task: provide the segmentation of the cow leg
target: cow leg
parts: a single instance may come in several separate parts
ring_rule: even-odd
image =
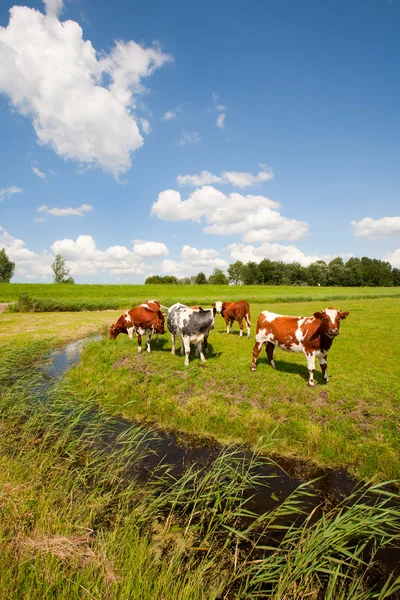
[[[151,353],[151,346],[150,344],[152,332],[149,329],[146,333],[146,348],[148,353]]]
[[[264,342],[260,341],[256,341],[256,342],[253,349],[253,356],[251,366],[251,372],[255,372],[256,370],[256,365],[257,359],[261,350],[262,346]]]
[[[243,323],[242,319],[237,318],[240,330],[240,337],[243,337]]]
[[[229,323],[230,331],[232,334],[233,330],[233,320],[230,320]]]
[[[138,333],[137,332],[138,346],[138,353],[141,353],[142,351],[142,345],[141,347],[142,342],[142,338],[140,334]]]
[[[135,331],[135,328],[133,327],[129,327],[131,328],[127,328],[126,330],[130,339],[133,339],[133,335]]]
[[[202,362],[206,362],[206,360],[202,351],[202,343],[200,340],[196,345],[196,354],[198,353]]]
[[[266,351],[267,357],[272,367],[275,368],[275,363],[273,359],[274,348],[275,348],[274,344],[270,342],[267,342],[266,347]]]
[[[208,333],[207,333],[204,338],[204,353],[207,354],[208,354]]]
[[[230,323],[228,318],[225,318],[225,321],[227,329],[227,334],[231,333],[230,332]]]
[[[159,335],[160,334],[156,333],[156,344],[160,343],[159,342]]]
[[[329,380],[327,370],[327,357],[319,357],[319,361],[325,385]]]
[[[175,335],[171,333],[171,341],[172,345],[171,354],[174,355],[175,355]]]
[[[250,329],[251,325],[248,317],[246,314],[246,319],[247,333],[247,337],[249,338],[251,337],[251,333]]]
[[[183,357],[184,353],[184,344],[182,336],[181,338],[180,353]]]
[[[314,382],[315,362],[315,353],[313,352],[310,354],[306,354],[307,364],[309,373],[308,384],[309,387],[314,387]]]
[[[187,366],[189,365],[190,344],[190,338],[186,337],[182,338],[182,339],[185,351],[185,358],[184,365]]]

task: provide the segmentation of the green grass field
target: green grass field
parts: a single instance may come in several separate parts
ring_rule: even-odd
[[[121,439],[122,444],[104,453],[97,442],[100,432],[112,429],[111,414],[122,414],[164,428],[218,439],[224,442],[243,442],[260,452],[296,456],[328,467],[345,467],[358,476],[381,480],[400,476],[398,344],[400,324],[400,302],[395,298],[353,299],[328,303],[350,312],[329,355],[330,384],[307,388],[307,369],[303,355],[276,350],[276,372],[260,357],[256,374],[250,374],[255,322],[265,303],[252,303],[253,338],[239,338],[237,325],[229,336],[220,315],[210,336],[210,355],[205,365],[192,353],[189,367],[184,367],[182,355],[170,356],[170,335],[163,336],[150,355],[137,353],[137,341],[124,336],[92,343],[83,351],[81,363],[58,384],[45,403],[35,400],[40,374],[36,369],[50,347],[106,330],[122,311],[58,313],[0,313],[0,600],[55,598],[69,600],[84,598],[155,600],[249,600],[264,597],[293,600],[348,600],[391,599],[400,589],[400,578],[386,583],[388,571],[376,582],[375,555],[361,563],[364,548],[399,546],[399,514],[395,497],[378,486],[369,487],[367,503],[359,495],[336,507],[324,509],[324,516],[294,527],[290,524],[300,514],[298,493],[257,519],[257,527],[243,525],[248,486],[256,481],[251,465],[245,466],[229,447],[209,472],[191,471],[176,479],[158,470],[145,487],[126,481],[124,466],[144,453],[143,432],[136,426]],[[311,313],[329,304],[316,301],[272,304],[274,311],[298,315]],[[289,525],[282,526],[284,516],[289,515]],[[263,535],[270,540],[267,552]],[[272,494],[265,482],[265,494]]]
[[[251,304],[253,339],[239,338],[237,323],[233,334],[227,336],[222,318],[217,315],[215,329],[210,335],[210,353],[204,366],[192,352],[190,366],[185,369],[181,355],[171,356],[170,334],[162,336],[159,346],[152,342],[153,354],[137,355],[137,341],[121,335],[112,343],[106,336],[100,343],[92,344],[84,354],[81,365],[68,375],[68,379],[83,400],[88,388],[109,411],[152,422],[159,427],[214,437],[224,442],[245,442],[254,447],[262,436],[268,437],[275,431],[274,453],[307,459],[328,467],[345,467],[358,476],[385,478],[400,477],[398,412],[400,399],[400,384],[397,346],[400,333],[400,302],[395,297],[371,300],[353,299],[335,305],[344,310],[350,310],[350,316],[342,323],[341,334],[335,342],[329,355],[330,384],[324,385],[317,367],[315,390],[306,387],[307,371],[305,359],[301,354],[276,351],[276,371],[267,364],[265,352],[260,355],[256,374],[249,373],[257,315],[267,306],[263,304]],[[106,331],[108,326],[118,318],[120,311],[82,313],[22,314],[7,313],[0,316],[0,333],[2,342],[22,345],[28,340],[54,336],[55,340],[64,341],[82,337],[93,331]],[[272,304],[274,311],[288,314],[307,315],[326,306],[320,302]],[[165,297],[164,301],[168,304],[175,298]]]
[[[148,299],[156,298],[163,304],[167,306],[179,301],[188,304],[206,303],[210,304],[217,300],[227,300],[231,301],[245,299],[254,303],[309,301],[322,301],[358,298],[393,297],[400,297],[400,289],[395,287],[389,288],[361,288],[290,286],[223,286],[201,285],[74,285],[52,284],[12,284],[0,283],[0,302],[16,302],[23,293],[31,297],[51,301],[63,305],[88,310],[108,308],[123,309],[130,308]]]

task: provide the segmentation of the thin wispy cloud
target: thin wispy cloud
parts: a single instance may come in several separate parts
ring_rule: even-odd
[[[224,128],[224,124],[226,116],[227,107],[223,105],[218,102],[219,97],[217,94],[213,92],[212,95],[214,110],[220,113],[217,117],[216,122],[217,127],[221,129]]]
[[[46,181],[47,181],[47,177],[45,173],[41,171],[38,167],[32,166],[31,168],[33,173],[43,180]]]
[[[0,202],[2,202],[7,199],[11,197],[15,194],[20,193],[24,190],[23,189],[17,186],[8,186],[10,187],[0,189]]]
[[[181,136],[178,142],[177,141],[178,146],[183,146],[187,144],[195,144],[199,142],[200,140],[200,134],[197,132],[189,132],[184,130],[181,132]]]
[[[74,216],[84,216],[84,214],[92,210],[93,206],[87,204],[83,204],[76,208],[69,207],[65,208],[59,208],[55,207],[51,208],[45,205],[40,206],[36,211],[40,213],[45,213],[51,215],[59,217]]]
[[[173,119],[177,118],[177,113],[174,111],[169,111],[165,112],[162,118],[167,121],[169,120],[173,120]]]
[[[264,164],[260,164],[261,169],[258,174],[254,175],[248,172],[230,171],[223,172],[221,175],[217,176],[208,171],[204,170],[198,175],[177,175],[177,183],[181,186],[196,186],[209,185],[214,183],[225,184],[230,184],[236,187],[244,188],[257,185],[274,178],[274,174],[271,168]]]
[[[216,122],[218,128],[223,128],[224,126],[224,122],[226,115],[225,113],[222,113],[218,115]]]

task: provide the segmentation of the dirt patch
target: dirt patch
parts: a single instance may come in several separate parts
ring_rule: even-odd
[[[5,312],[11,304],[12,303],[0,303],[0,314]]]

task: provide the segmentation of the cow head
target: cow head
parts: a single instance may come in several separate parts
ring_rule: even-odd
[[[153,326],[155,332],[160,334],[164,334],[165,332],[165,319],[166,313],[163,312],[159,310],[157,313],[157,317],[155,322]]]
[[[222,302],[222,301],[218,301],[212,304],[213,308],[215,308],[217,314],[222,314],[223,308],[225,303]]]
[[[112,324],[109,330],[109,337],[112,341],[113,340],[117,337],[120,332],[120,330],[117,324]]]
[[[320,327],[321,333],[325,333],[328,337],[333,338],[339,335],[340,323],[341,320],[346,318],[349,314],[349,311],[343,312],[340,310],[332,308],[328,308],[320,312],[314,312],[313,317],[323,320]]]

